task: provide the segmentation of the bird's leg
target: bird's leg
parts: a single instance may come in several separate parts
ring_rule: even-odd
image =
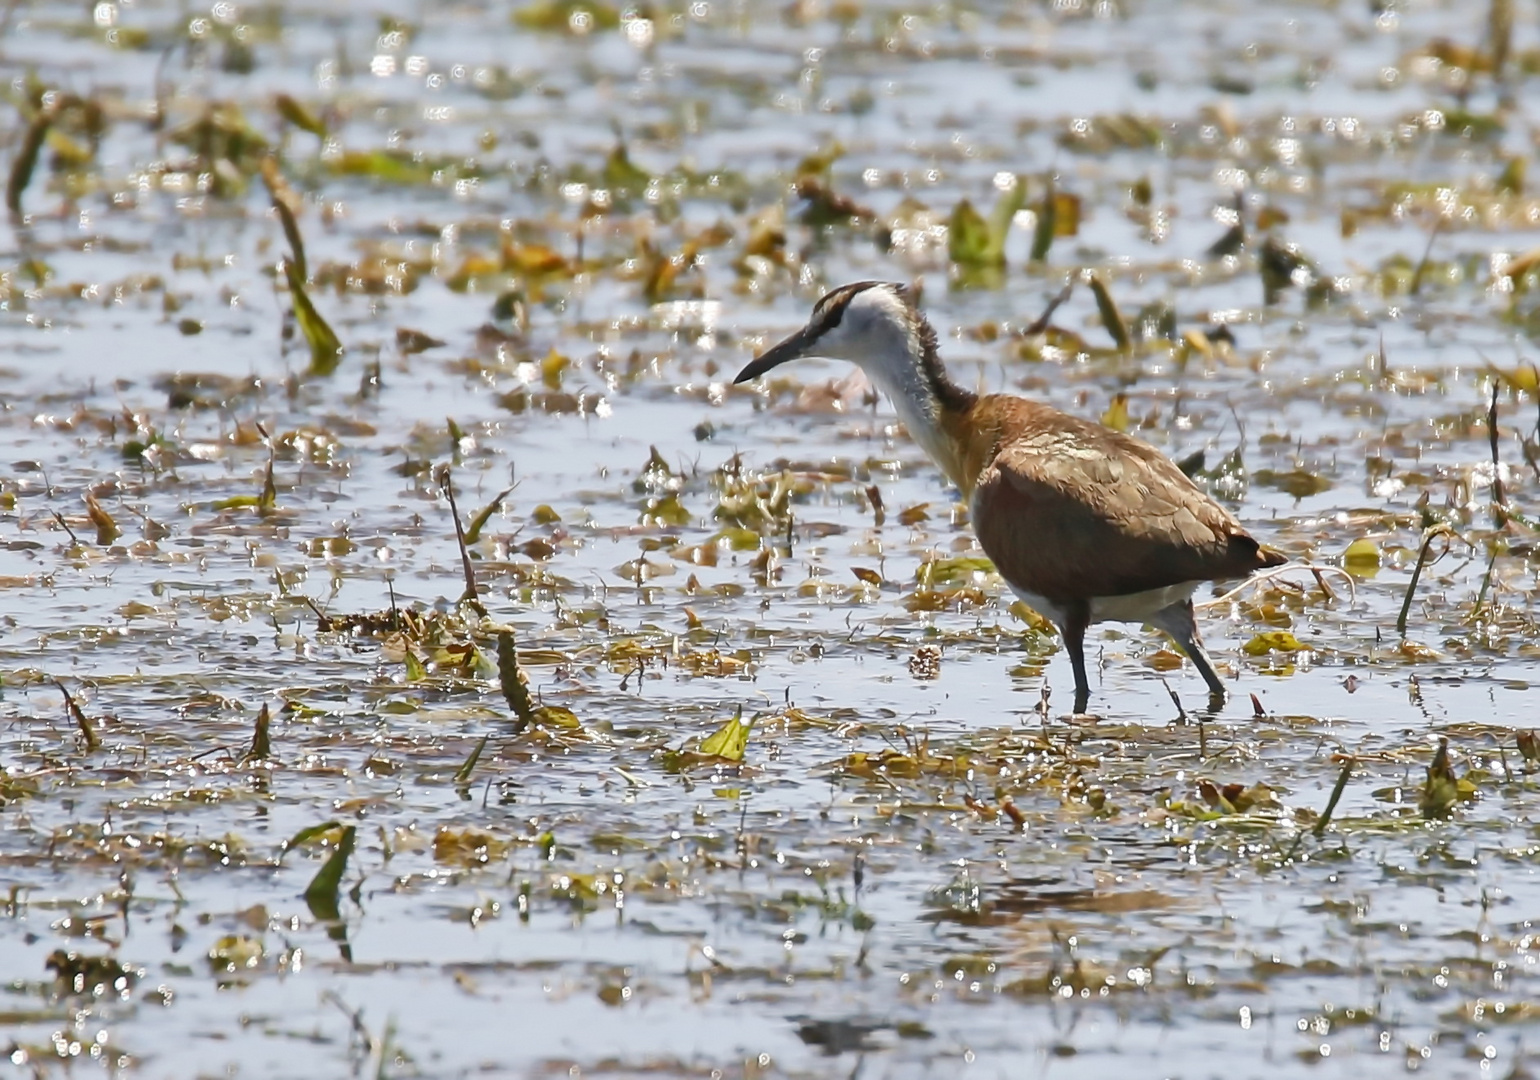
[[[1071,662],[1075,683],[1075,696],[1074,713],[1083,714],[1088,706],[1090,691],[1084,656],[1084,637],[1090,622],[1090,610],[1088,601],[1079,601],[1064,607],[1061,629],[1063,640]]]
[[[1189,599],[1162,609],[1151,621],[1156,627],[1169,635],[1193,663],[1209,688],[1211,700],[1222,704],[1227,694],[1225,685],[1216,672],[1200,641],[1192,603]]]

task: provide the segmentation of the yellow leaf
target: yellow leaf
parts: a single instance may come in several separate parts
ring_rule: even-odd
[[[484,254],[478,253],[470,253],[462,260],[458,268],[446,281],[446,286],[453,291],[464,292],[477,280],[489,277],[500,272],[503,268],[498,261]]]
[[[1243,651],[1248,655],[1258,657],[1274,652],[1294,653],[1306,649],[1290,631],[1266,631],[1256,635],[1243,646]]]
[[[1051,634],[1056,632],[1056,628],[1052,622],[1020,600],[1015,600],[1009,606],[1010,613],[1034,630],[1043,633]]]
[[[1356,576],[1371,576],[1381,567],[1381,554],[1378,544],[1366,537],[1361,537],[1350,543],[1343,556],[1343,565],[1348,571]]]
[[[459,829],[441,826],[434,836],[433,847],[435,862],[464,866],[483,865],[504,857],[511,846],[511,841],[474,827]]]
[[[209,950],[207,956],[210,964],[216,972],[231,972],[247,969],[256,969],[261,963],[266,952],[261,940],[245,935],[227,935],[218,939]]]
[[[1228,784],[1221,786],[1209,780],[1200,780],[1198,785],[1199,795],[1209,807],[1225,814],[1247,813],[1257,808],[1277,808],[1278,804],[1273,791],[1264,782],[1245,788],[1240,784]]]
[[[511,241],[504,241],[501,251],[503,269],[528,276],[535,276],[568,271],[567,260],[557,252],[545,246],[534,244],[518,244]]]
[[[89,491],[84,497],[88,510],[88,517],[97,530],[97,545],[108,546],[121,536],[121,531],[110,514]]]
[[[1422,643],[1412,639],[1403,639],[1400,643],[1398,649],[1403,659],[1412,662],[1436,661],[1441,659],[1441,654],[1436,650]]]
[[[404,659],[406,670],[406,677],[408,682],[418,682],[427,678],[427,673],[421,661],[408,649],[405,654]]]
[[[1188,351],[1206,358],[1213,356],[1214,352],[1213,345],[1207,336],[1197,329],[1189,329],[1182,332],[1182,343]]]
[[[560,353],[553,347],[541,364],[542,380],[546,386],[552,389],[560,389],[563,372],[570,366],[571,362],[569,358]]]
[[[1540,370],[1532,363],[1525,363],[1510,369],[1501,369],[1494,366],[1491,369],[1493,373],[1517,391],[1534,394],[1540,387]]]
[[[699,753],[738,762],[743,760],[748,742],[749,734],[754,722],[753,718],[744,719],[741,706],[733,716],[720,727],[699,746]]]
[[[570,709],[563,706],[539,706],[533,710],[532,721],[534,726],[549,729],[576,730],[581,728],[581,724],[575,713]]]
[[[983,583],[996,572],[993,562],[984,556],[956,556],[945,558],[926,560],[916,569],[915,581],[924,588],[953,585],[977,585]]]
[[[1100,419],[1103,425],[1118,432],[1127,432],[1130,422],[1130,418],[1126,393],[1119,392],[1115,394],[1108,408],[1102,415]]]

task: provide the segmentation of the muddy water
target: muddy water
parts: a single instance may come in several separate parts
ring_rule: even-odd
[[[1518,740],[1533,713],[1533,397],[1527,280],[1502,268],[1540,241],[1540,210],[1509,164],[1530,154],[1534,26],[1521,13],[1501,94],[1475,62],[1487,15],[1462,4],[1316,5],[680,5],[630,13],[561,7],[177,8],[144,3],[14,6],[0,44],[12,100],[0,134],[12,163],[47,89],[95,108],[64,108],[0,248],[3,674],[0,1007],[16,1075],[112,1070],[151,1076],[1017,1076],[1513,1073],[1532,1044],[1533,789]],[[1209,485],[1259,537],[1298,558],[1336,567],[1355,540],[1354,583],[1302,574],[1207,609],[1202,629],[1236,694],[1200,722],[1201,682],[1147,630],[1098,629],[1092,718],[1068,719],[1069,664],[986,571],[953,493],[849,370],[809,361],[758,390],[727,386],[744,360],[799,324],[824,286],[867,276],[916,281],[958,378],[1125,424],[1178,458],[1203,450]],[[257,170],[256,136],[275,152],[299,210],[314,303],[348,348],[334,375],[316,375],[276,265],[289,249]],[[1029,189],[996,278],[949,265],[946,224],[961,198],[987,212],[1014,175]],[[533,693],[578,720],[518,728],[492,662],[500,629],[514,631]],[[1119,352],[1082,284],[1039,335],[1024,330],[1082,269],[1101,274],[1137,336]],[[465,521],[512,487],[470,548],[486,619],[470,610],[439,466],[449,464]],[[1027,265],[1047,174],[1080,204],[1079,228]],[[684,755],[739,709],[756,720],[742,763]],[[1447,817],[1418,809],[1439,738],[1464,784]],[[1309,259],[1269,303],[1259,269],[1268,237]],[[304,895],[352,825],[334,919]],[[1494,526],[1488,411],[1495,381],[1503,494],[1515,521]],[[805,172],[848,202],[827,225],[791,186]],[[1395,627],[1427,525],[1440,522],[1406,624]],[[317,113],[324,137],[282,122],[278,93]],[[1347,761],[1353,769],[1328,829],[1311,831]],[[1247,242],[1217,252],[1239,189]],[[250,753],[262,706],[272,716],[268,755]],[[216,102],[241,110],[200,143]],[[87,492],[122,535],[99,534]]]

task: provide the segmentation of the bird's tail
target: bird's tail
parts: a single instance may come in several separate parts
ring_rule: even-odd
[[[1266,546],[1259,545],[1257,553],[1258,561],[1258,569],[1265,569],[1282,566],[1289,562],[1288,556],[1277,550]]]

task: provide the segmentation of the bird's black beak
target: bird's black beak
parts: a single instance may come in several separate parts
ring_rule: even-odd
[[[743,368],[734,379],[734,384],[741,384],[759,377],[781,364],[810,355],[809,350],[815,339],[807,326],[767,350]]]

